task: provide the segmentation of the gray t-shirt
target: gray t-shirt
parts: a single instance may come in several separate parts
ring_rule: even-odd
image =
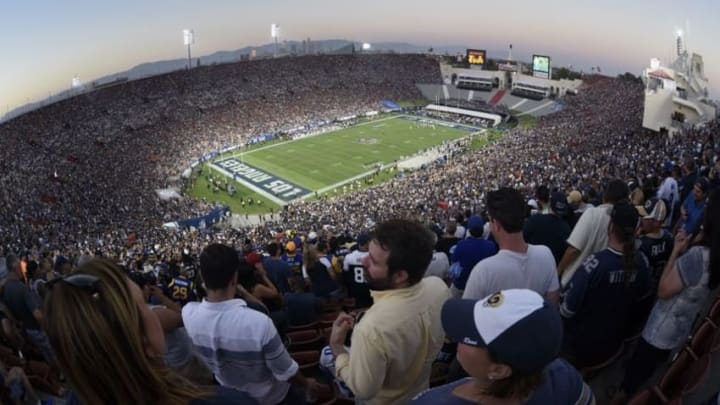
[[[694,246],[676,260],[676,266],[684,288],[677,294],[670,298],[657,300],[650,314],[642,334],[643,339],[655,347],[665,350],[674,350],[680,347],[687,339],[697,315],[706,301],[709,294],[708,284],[709,278],[709,249],[701,246]]]
[[[472,270],[463,294],[463,298],[479,300],[499,291],[507,289],[530,289],[544,296],[548,293],[559,290],[559,282],[554,258],[549,248],[545,246],[528,244],[528,251],[524,254],[502,249],[494,256],[485,259],[476,264]]]
[[[191,361],[193,357],[193,343],[183,326],[165,334],[165,350],[164,359],[167,366],[173,369],[180,369],[188,365]],[[166,308],[163,306],[157,306],[149,305],[150,309],[159,308]]]

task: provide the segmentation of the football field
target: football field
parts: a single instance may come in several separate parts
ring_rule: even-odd
[[[213,170],[226,176],[279,204],[317,192],[321,193],[376,172],[380,167],[390,165],[447,141],[459,139],[483,130],[479,128],[405,115],[392,115],[318,135],[273,144],[216,158],[210,165]]]

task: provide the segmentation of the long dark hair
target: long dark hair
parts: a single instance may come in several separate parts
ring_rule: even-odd
[[[709,269],[710,273],[708,288],[712,290],[716,288],[720,283],[720,189],[715,189],[710,195],[705,209],[704,218],[702,229],[702,236],[697,245],[704,246],[710,249]]]
[[[624,200],[614,205],[611,214],[612,231],[613,235],[623,245],[623,260],[624,280],[626,285],[630,284],[633,280],[636,269],[635,262],[635,233],[639,219],[639,215],[634,207]]]

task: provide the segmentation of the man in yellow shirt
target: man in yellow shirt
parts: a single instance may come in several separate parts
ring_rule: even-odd
[[[428,230],[418,223],[405,220],[391,220],[377,226],[369,246],[369,253],[363,262],[366,280],[374,300],[373,306],[366,311],[361,321],[355,324],[352,315],[341,313],[334,323],[330,339],[330,347],[335,358],[335,375],[354,393],[356,400],[370,404],[397,404],[406,403],[428,387],[431,365],[443,345],[444,335],[440,319],[443,304],[450,296],[447,286],[441,279],[434,277],[422,278],[431,260],[433,252],[433,239]],[[344,345],[347,332],[353,328],[350,350]]]

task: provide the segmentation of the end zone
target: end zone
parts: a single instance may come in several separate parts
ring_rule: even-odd
[[[273,174],[243,162],[233,157],[230,157],[209,163],[215,170],[275,202],[280,205],[284,205],[293,200],[313,193],[312,191],[288,181],[280,178]]]

